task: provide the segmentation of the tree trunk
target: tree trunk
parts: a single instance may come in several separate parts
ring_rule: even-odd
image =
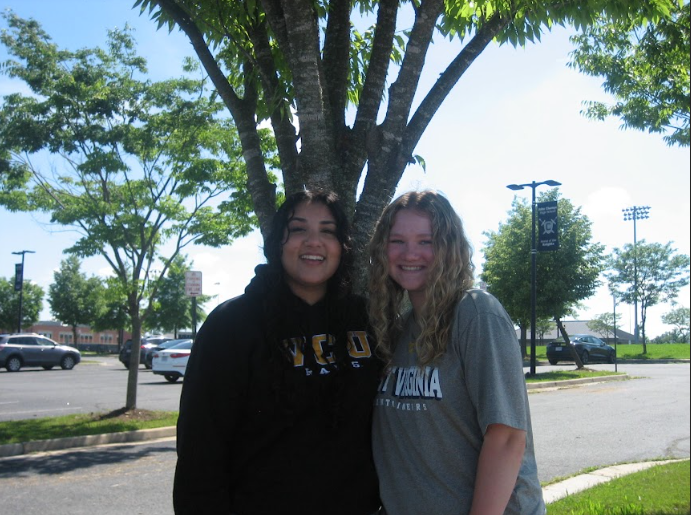
[[[521,354],[524,359],[527,357],[527,328],[524,324],[519,326],[520,330],[520,340]]]
[[[642,339],[643,350],[643,354],[647,354],[647,346],[646,341],[645,328],[647,312],[647,306],[641,301],[641,316],[640,331]]]
[[[570,347],[573,359],[578,369],[584,369],[584,366],[581,360],[576,351],[575,346],[570,344],[570,339],[560,319],[555,317],[556,324],[558,329],[560,333],[564,339],[566,344]]]
[[[125,408],[129,410],[136,409],[137,397],[138,372],[140,363],[141,331],[142,325],[139,310],[138,303],[131,307],[132,333],[132,342],[129,366]]]

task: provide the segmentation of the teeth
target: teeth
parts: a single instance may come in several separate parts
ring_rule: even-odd
[[[300,257],[302,258],[301,259],[317,261],[323,261],[324,259],[324,257],[323,256],[311,255],[304,255]]]
[[[401,268],[405,271],[417,271],[422,269],[422,267],[418,266],[401,266]]]

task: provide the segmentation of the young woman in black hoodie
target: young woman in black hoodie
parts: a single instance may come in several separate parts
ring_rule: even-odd
[[[177,432],[178,457],[174,485],[175,514],[292,515],[371,515],[379,508],[378,486],[371,453],[371,410],[381,369],[368,328],[365,301],[349,292],[351,257],[347,218],[333,193],[303,191],[288,197],[276,214],[264,248],[267,264],[258,266],[244,294],[220,305],[209,316],[198,333],[187,368],[182,391]]]

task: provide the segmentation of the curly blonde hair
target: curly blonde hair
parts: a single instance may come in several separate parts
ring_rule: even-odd
[[[406,304],[405,290],[389,277],[389,266],[387,252],[389,234],[397,213],[403,209],[414,210],[430,217],[432,227],[434,258],[425,292],[425,305],[417,320],[422,330],[415,342],[419,367],[424,367],[443,355],[446,349],[455,307],[465,292],[472,287],[474,279],[474,267],[472,263],[472,248],[466,237],[461,220],[447,199],[438,192],[426,190],[409,192],[400,196],[385,208],[376,226],[369,248],[370,259],[369,290],[370,297],[369,308],[370,322],[376,337],[379,355],[386,363],[390,362],[403,326],[403,311]]]

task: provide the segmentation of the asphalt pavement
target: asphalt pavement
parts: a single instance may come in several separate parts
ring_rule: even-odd
[[[55,439],[4,445],[0,445],[0,458],[16,456],[27,454],[38,454],[51,453],[67,449],[76,449],[84,447],[153,441],[170,441],[175,439],[175,426],[163,428],[77,437]],[[625,475],[647,469],[653,466],[680,460],[668,460],[664,461],[647,461],[606,467],[569,478],[565,480],[548,485],[543,490],[546,503],[550,503],[569,495]],[[537,383],[528,383],[528,389],[534,391],[576,387],[588,383],[600,383],[628,379],[629,375],[625,374],[620,376],[611,376],[555,382]]]
[[[120,443],[140,442],[175,436],[175,427],[164,427],[160,428],[132,431],[51,439],[0,445],[0,458],[21,455],[38,452],[48,452],[82,447]],[[606,376],[559,381],[528,383],[526,388],[530,391],[543,390],[588,384],[624,380],[629,378],[627,374],[611,376]]]

